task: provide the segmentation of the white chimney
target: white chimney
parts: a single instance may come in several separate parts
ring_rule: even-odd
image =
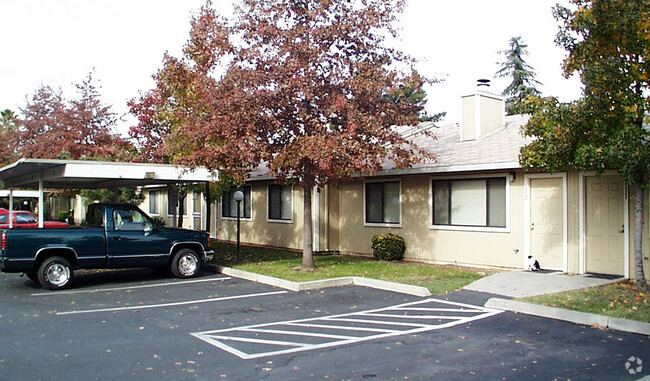
[[[505,126],[505,97],[488,92],[490,80],[480,78],[477,82],[477,88],[475,92],[462,97],[462,112],[461,131],[460,135],[461,141],[472,140],[476,140],[491,133]]]

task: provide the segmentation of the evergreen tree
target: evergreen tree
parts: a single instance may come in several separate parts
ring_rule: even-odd
[[[508,50],[499,51],[499,54],[505,55],[506,59],[500,63],[501,69],[497,71],[495,76],[501,78],[512,78],[512,82],[506,87],[502,94],[508,96],[506,103],[506,111],[508,115],[516,114],[522,112],[522,104],[525,99],[532,95],[539,96],[540,92],[535,88],[535,84],[542,84],[535,79],[535,73],[532,67],[524,61],[524,57],[528,55],[527,46],[521,36],[510,38],[510,46]]]

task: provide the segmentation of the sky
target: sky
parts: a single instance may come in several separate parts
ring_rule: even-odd
[[[0,40],[3,46],[0,61],[0,109],[11,109],[17,112],[42,84],[62,89],[67,99],[76,96],[72,83],[81,83],[92,70],[105,103],[112,105],[114,111],[123,117],[118,129],[123,135],[135,121],[128,114],[127,101],[154,87],[152,76],[161,66],[165,52],[178,57],[189,35],[191,14],[199,10],[203,0],[0,0]],[[425,76],[444,80],[426,88],[428,101],[426,109],[430,114],[446,111],[445,123],[460,122],[460,97],[476,91],[476,80],[480,78],[492,79],[491,92],[501,93],[510,81],[493,77],[504,58],[499,52],[507,49],[510,37],[521,36],[528,45],[527,63],[533,67],[541,84],[537,87],[544,96],[556,96],[562,101],[572,101],[581,96],[580,80],[575,76],[565,80],[561,66],[567,52],[554,44],[558,23],[553,19],[552,8],[559,0],[444,0],[407,0],[407,6],[400,18],[401,36],[397,46],[417,60],[416,69]],[[213,5],[225,14],[231,14],[233,0],[213,0]]]

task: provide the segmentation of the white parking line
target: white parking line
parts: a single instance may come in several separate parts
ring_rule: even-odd
[[[235,296],[223,297],[177,302],[159,304],[131,306],[84,310],[75,310],[71,311],[57,312],[56,315],[86,314],[91,313],[112,312],[121,311],[136,310],[158,308],[180,306],[185,305],[198,304],[222,301],[267,296],[289,293],[286,291],[276,291],[272,292],[240,295]]]
[[[200,279],[196,280],[178,281],[144,285],[136,286],[129,286],[110,288],[99,288],[87,290],[82,290],[62,291],[52,292],[34,293],[29,296],[51,296],[66,295],[87,293],[91,293],[115,291],[160,287],[206,282],[223,281],[233,279],[230,277],[217,277],[219,278]]]
[[[191,335],[207,343],[244,359],[251,359],[316,349],[322,349],[379,339],[447,328],[496,315],[504,311],[431,298],[424,300],[378,309],[338,315],[281,322],[268,323],[242,327],[192,333]],[[449,315],[434,314],[427,315],[428,312],[445,312]],[[310,332],[300,331],[299,328],[311,328]],[[393,329],[381,328],[374,326],[389,326]],[[274,346],[278,349],[268,351],[269,347]],[[394,312],[402,315],[390,314]],[[338,324],[329,324],[334,321]]]

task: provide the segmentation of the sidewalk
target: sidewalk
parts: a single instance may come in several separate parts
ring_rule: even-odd
[[[487,307],[571,322],[584,325],[604,327],[616,330],[646,335],[650,335],[650,323],[612,317],[522,302],[510,299],[575,290],[604,285],[620,281],[624,278],[609,279],[596,277],[592,275],[571,275],[554,272],[537,272],[513,271],[494,274],[480,279],[463,288],[463,289],[504,296],[508,298],[493,297],[484,305]]]

